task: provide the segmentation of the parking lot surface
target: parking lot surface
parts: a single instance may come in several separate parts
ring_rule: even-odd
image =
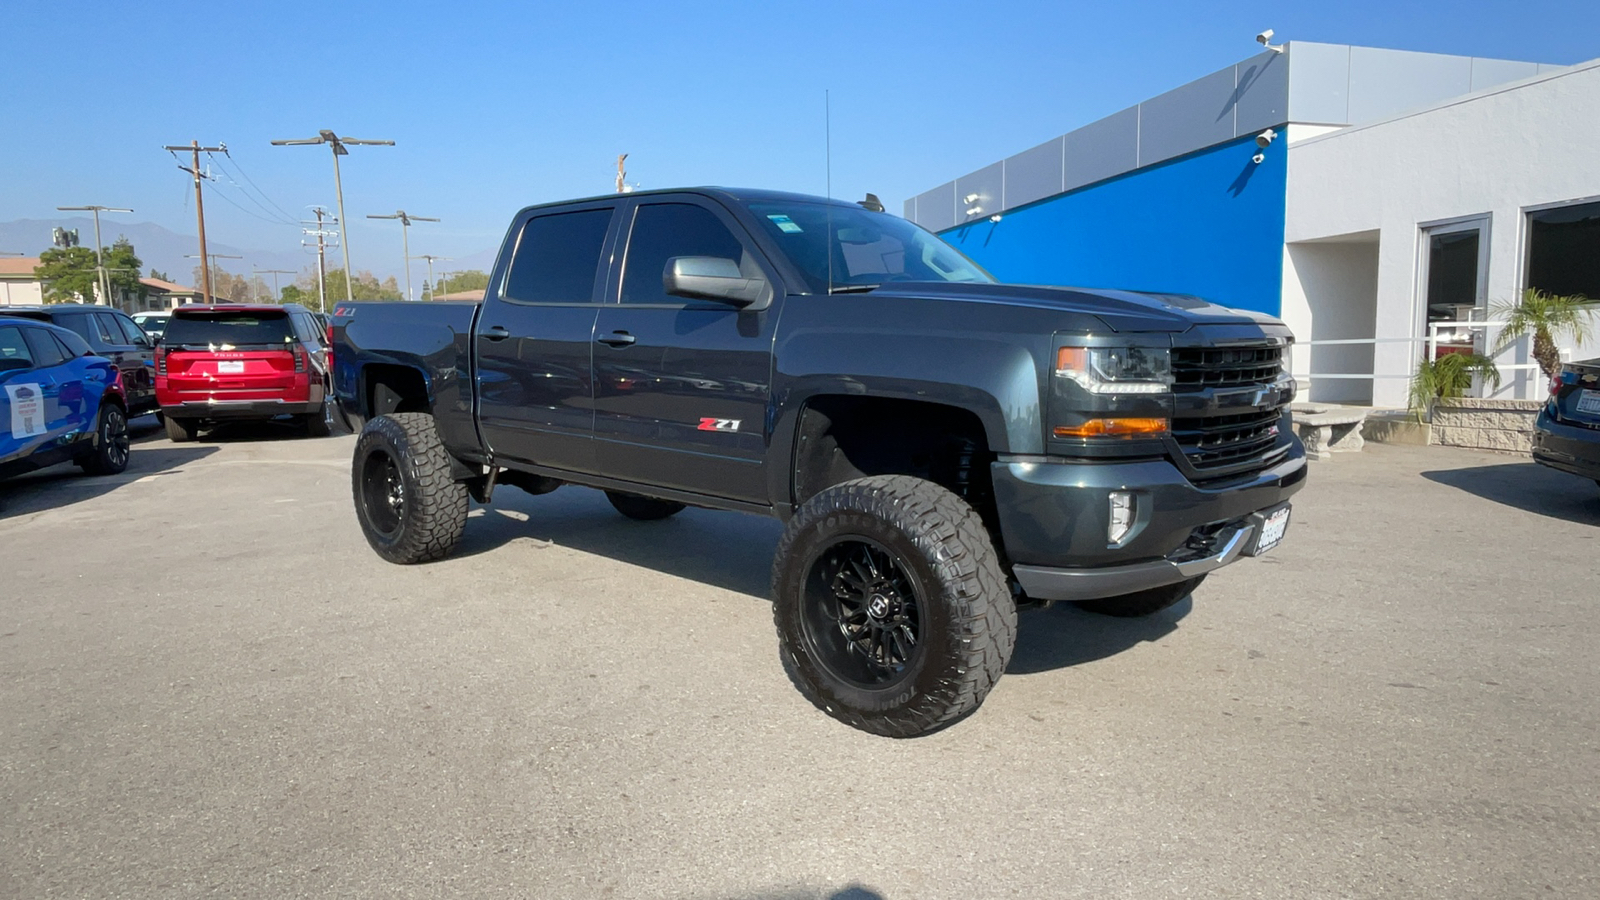
[[[462,552],[446,562],[411,568],[384,564],[363,542],[350,505],[350,436],[306,441],[264,428],[173,446],[145,420],[125,475],[90,479],[68,465],[0,484],[0,897],[682,897],[738,900],[1031,897],[1600,897],[1600,488],[1507,455],[1378,444],[1315,466],[1282,547],[1214,574],[1190,600],[1146,620],[1105,620],[1065,606],[1025,613],[1011,670],[974,717],[934,736],[902,742],[857,733],[815,711],[784,678],[766,596],[777,521],[697,510],[654,524],[620,518],[597,492],[569,487],[539,498],[502,488],[493,507],[473,508]]]

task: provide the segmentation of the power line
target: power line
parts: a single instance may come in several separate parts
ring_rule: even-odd
[[[279,213],[271,209],[235,179],[233,173],[215,154],[208,154],[209,158],[214,161],[228,179],[228,183],[240,190],[243,195],[260,209],[268,215],[265,221],[271,221],[279,224],[292,226],[298,224],[292,220],[280,217]],[[256,218],[264,218],[257,214]],[[236,202],[234,206],[240,206]]]
[[[231,153],[224,153],[233,166],[262,197],[287,219],[291,221],[297,221],[296,217],[275,202],[259,188],[240,163],[231,157]]]

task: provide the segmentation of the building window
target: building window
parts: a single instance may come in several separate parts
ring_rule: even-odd
[[[1579,295],[1600,300],[1600,201],[1537,211],[1529,213],[1527,282],[1525,286],[1557,295]]]

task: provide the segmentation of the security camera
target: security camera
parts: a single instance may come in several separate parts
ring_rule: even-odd
[[[1282,53],[1284,49],[1280,46],[1271,44],[1270,42],[1275,33],[1273,29],[1267,29],[1256,36],[1256,41],[1261,44],[1267,49],[1275,53]]]
[[[1269,128],[1256,135],[1255,142],[1259,147],[1264,148],[1268,146],[1274,141],[1278,134],[1274,129]]]
[[[972,204],[976,202],[980,197],[979,193],[971,193],[963,197],[963,203]]]
[[[1265,161],[1265,154],[1259,151],[1251,157],[1252,162],[1259,165]]]

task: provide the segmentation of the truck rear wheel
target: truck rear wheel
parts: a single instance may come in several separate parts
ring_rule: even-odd
[[[352,486],[358,519],[368,542],[379,555],[393,563],[412,564],[442,559],[455,551],[464,531],[468,508],[468,488],[452,478],[449,456],[440,439],[431,415],[424,413],[392,413],[368,421],[357,441],[352,468]]]
[[[169,415],[164,415],[164,427],[169,439],[174,442],[189,442],[195,440],[199,429],[199,421],[191,419],[179,419]]]
[[[614,491],[606,491],[606,496],[615,509],[623,515],[635,520],[650,521],[667,518],[683,510],[686,506],[681,503]]]
[[[1077,606],[1087,611],[1115,617],[1141,617],[1150,615],[1172,606],[1188,595],[1206,579],[1205,574],[1169,585],[1119,596],[1075,602]]]
[[[992,542],[976,510],[945,488],[916,477],[870,476],[830,487],[813,496],[789,522],[777,548],[773,571],[774,613],[782,662],[799,691],[829,715],[863,731],[891,737],[914,737],[944,728],[976,710],[1003,673],[1015,644],[1017,613]]]

